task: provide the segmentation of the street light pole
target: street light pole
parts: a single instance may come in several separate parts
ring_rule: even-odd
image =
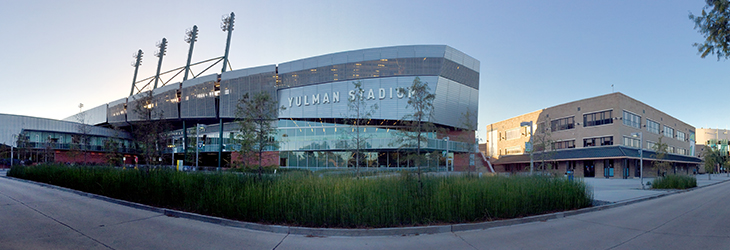
[[[17,141],[17,135],[13,134],[13,139],[14,141],[11,141],[10,145],[11,147],[11,151],[10,164],[11,169],[13,165],[14,151],[14,144],[17,144],[14,142]]]
[[[196,172],[198,168],[198,164],[199,160],[198,158],[199,152],[199,139],[200,125],[198,124],[196,124],[196,141],[195,145],[196,149],[196,158],[195,162],[196,170]]]
[[[533,136],[533,122],[531,121],[527,122],[522,122],[520,125],[521,127],[528,126],[530,127],[530,137],[529,141],[530,149],[530,175],[532,175],[534,170],[533,151],[534,153]]]
[[[646,189],[645,188],[643,180],[643,134],[642,132],[639,132],[635,133],[630,134],[634,137],[638,135],[640,138],[639,152],[640,160],[640,180],[642,187],[642,189]]]
[[[449,142],[449,137],[445,137],[444,140],[446,143],[446,147],[445,162],[447,173],[449,170],[449,165],[448,161],[449,157],[449,150],[448,146]]]

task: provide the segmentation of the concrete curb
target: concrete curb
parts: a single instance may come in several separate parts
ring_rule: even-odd
[[[655,195],[647,196],[609,204],[568,211],[511,219],[483,222],[446,225],[411,227],[389,228],[359,229],[319,228],[298,227],[277,225],[270,225],[239,221],[193,213],[156,207],[112,198],[53,185],[44,183],[4,176],[4,178],[68,192],[82,196],[130,207],[163,214],[167,216],[188,219],[220,225],[274,233],[313,236],[388,236],[409,235],[430,234],[479,230],[557,219],[624,206],[679,193],[689,192],[698,189],[730,181],[726,180],[685,190],[677,190]]]

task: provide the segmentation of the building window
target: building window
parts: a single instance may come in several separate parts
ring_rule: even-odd
[[[596,126],[600,125],[609,124],[613,123],[612,114],[612,110],[607,110],[609,111],[595,112],[597,113],[584,114],[584,127],[592,126]]]
[[[681,141],[685,141],[686,137],[686,134],[684,132],[678,131],[676,133],[676,139]]]
[[[681,148],[680,148],[675,149],[677,150],[677,154],[683,155],[687,155],[687,149]]]
[[[663,133],[664,137],[673,138],[674,138],[674,129],[667,126],[663,126],[664,129]]]
[[[668,146],[667,149],[667,153],[674,154],[675,152],[675,148],[672,146]]]
[[[637,138],[624,136],[623,139],[624,139],[624,143],[623,144],[628,147],[639,148],[640,146],[640,140]]]
[[[575,124],[574,120],[574,116],[573,116],[565,118],[559,119],[558,119],[551,121],[551,131],[553,132],[562,130],[573,129]]]
[[[656,150],[655,146],[656,148],[656,144],[655,142],[647,141],[647,149],[652,150],[656,151],[654,150]]]
[[[562,149],[575,148],[575,140],[570,140],[568,141],[564,141],[554,142],[553,144],[553,148],[556,149]]]
[[[506,148],[505,150],[505,154],[507,155],[511,155],[522,154],[522,148],[520,146],[516,146],[514,147]]]
[[[647,131],[648,131],[655,134],[659,134],[659,123],[655,122],[651,120],[647,119]]]
[[[603,146],[613,145],[613,136],[607,136],[605,137],[585,138],[584,141],[584,147]]]
[[[628,126],[641,129],[641,117],[637,115],[624,110],[623,113],[623,123]]]
[[[505,136],[505,140],[509,140],[518,139],[521,135],[521,133],[520,128],[514,128],[516,129],[511,129],[506,131]]]

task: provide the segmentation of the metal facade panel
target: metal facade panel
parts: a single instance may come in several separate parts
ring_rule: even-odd
[[[316,100],[317,102],[323,105],[316,105],[316,117],[332,117],[336,114],[333,114],[331,105],[324,105],[331,102],[332,84],[326,84],[322,85],[317,85]],[[315,100],[314,95],[313,97],[313,103]],[[326,96],[326,102],[324,101]]]
[[[444,57],[446,46],[444,45],[420,45],[418,46],[413,46],[414,52],[415,52],[414,57],[419,57],[417,58],[426,57]]]
[[[106,123],[107,119],[107,112],[108,106],[106,103],[101,105],[82,112],[85,113],[84,118],[85,122],[89,124],[96,125]],[[79,119],[79,113],[70,116],[63,119],[63,121],[77,122]]]
[[[451,60],[477,72],[479,72],[479,65],[480,67],[479,61],[472,57],[454,48],[448,46],[444,46],[446,47],[446,53],[444,57],[447,59]]]
[[[326,56],[318,57],[316,58],[317,62],[316,68],[317,67],[322,67],[332,65],[333,57],[333,55],[328,55],[330,56]]]
[[[360,51],[350,51],[348,52],[347,53],[348,59],[348,63],[356,62],[360,62],[363,61],[363,53]]]
[[[186,88],[200,84],[206,83],[212,81],[213,82],[217,81],[217,74],[212,74],[204,76],[203,76],[187,80],[182,83],[182,88]]]
[[[43,118],[4,114],[0,114],[0,143],[8,145],[13,144],[14,146],[18,138],[16,137],[23,130],[47,131],[54,132],[75,134],[79,133],[80,126],[84,126],[79,123]],[[104,136],[111,136],[125,138],[130,138],[129,134],[111,129],[87,125],[89,129],[89,135]]]
[[[93,108],[86,111],[87,114],[86,121],[87,124],[95,125],[102,124],[107,122],[107,113],[108,109],[107,104],[103,104],[101,105]]]
[[[478,114],[478,90],[469,87],[457,82],[441,77],[439,77],[437,86],[436,95],[434,102],[434,123],[463,128],[463,122],[465,122],[465,116],[467,109],[475,114]],[[471,124],[476,128],[477,119],[474,119]]]
[[[221,80],[220,93],[220,118],[235,118],[236,107],[240,98],[247,94],[252,94],[261,91],[267,91],[276,100],[275,73],[275,68],[266,68],[272,71],[256,71],[257,74],[244,75],[240,73],[238,78]]]
[[[415,49],[414,46],[404,46],[396,48],[398,49],[398,58],[411,58],[416,57],[415,53]]]
[[[126,122],[126,113],[125,106],[128,98],[123,98],[112,102],[108,103],[107,118],[107,122],[111,124],[116,125],[122,124]]]
[[[398,57],[398,49],[395,47],[386,47],[388,48],[384,48],[380,49],[380,58],[377,59],[394,59]]]
[[[147,111],[143,106],[146,104],[142,103],[146,97],[147,98],[151,94],[150,91],[146,91],[133,96],[129,100],[127,106],[127,121],[139,121],[146,120],[149,114],[143,113]]]
[[[250,68],[236,70],[224,72],[221,75],[221,81],[223,81],[243,77],[253,75],[270,72],[275,72],[277,67],[273,64],[267,65]]]
[[[180,88],[181,84],[180,82],[174,82],[176,83],[171,83],[153,90],[153,95],[157,95],[161,93],[163,93],[170,90],[176,90]]]
[[[367,50],[363,52],[363,60],[366,61],[377,60],[381,59],[380,54],[380,50],[372,49],[371,50]]]
[[[341,52],[340,53],[336,53],[332,55],[332,59],[331,62],[333,65],[336,64],[342,64],[347,63],[347,53]]]
[[[154,95],[152,99],[152,102],[154,106],[152,110],[152,119],[159,119],[160,117],[164,119],[175,119],[179,118],[177,91],[175,87],[165,92]]]
[[[321,57],[304,59],[303,61],[303,65],[304,69],[307,69],[314,68],[318,67],[318,58],[323,58],[327,56],[323,56]]]
[[[184,119],[187,118],[216,118],[215,101],[215,95],[214,86],[215,82],[211,81],[183,88],[182,91],[180,110],[180,117]]]
[[[348,102],[351,92],[354,94],[354,89],[351,81],[339,81],[316,85],[312,85],[279,90],[279,102],[287,109],[280,113],[280,118],[285,119],[290,118],[294,119],[305,118],[344,118],[349,116]],[[407,94],[401,96],[398,92],[398,88],[408,88],[416,77],[392,77],[390,78],[374,78],[362,80],[362,86],[365,91],[364,97],[369,106],[377,104],[379,108],[372,117],[374,119],[399,120],[411,112],[407,107]],[[431,76],[429,77],[421,77],[422,81],[436,82],[439,77]],[[326,93],[328,102],[324,102]]]

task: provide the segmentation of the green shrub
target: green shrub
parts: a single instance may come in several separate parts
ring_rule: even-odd
[[[592,195],[583,182],[541,176],[487,177],[481,178],[474,175],[441,177],[423,176],[423,191],[419,191],[417,179],[411,173],[375,178],[355,178],[351,176],[315,174],[300,171],[279,175],[265,175],[259,179],[257,175],[224,173],[189,173],[166,170],[142,170],[93,167],[46,166],[15,167],[9,172],[9,176],[43,182],[139,203],[252,222],[318,227],[367,228],[474,222],[521,217],[550,212],[574,209],[590,206],[592,202]]]
[[[697,187],[697,182],[695,176],[679,175],[666,175],[668,176],[656,178],[652,184],[652,188],[657,189],[686,189],[690,188]]]

